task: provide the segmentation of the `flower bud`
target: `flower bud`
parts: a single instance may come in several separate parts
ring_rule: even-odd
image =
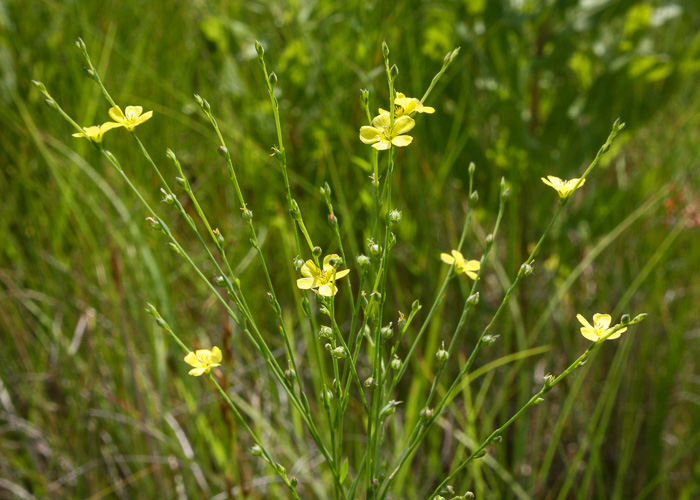
[[[273,87],[276,85],[277,81],[277,77],[275,72],[271,72],[268,79],[271,86]]]
[[[216,228],[212,231],[216,239],[218,245],[222,245],[224,243],[224,239],[219,229],[217,228]]]
[[[174,203],[174,199],[173,196],[169,193],[165,191],[166,190],[162,188],[160,189],[164,196],[163,200],[161,201],[167,204],[172,204]]]
[[[319,246],[315,246],[312,250],[312,254],[316,257],[318,257],[322,254],[322,250]]]
[[[302,309],[304,313],[307,318],[311,318],[312,314],[311,313],[310,302],[307,296],[302,297]]]
[[[291,367],[286,370],[285,370],[284,374],[287,380],[290,384],[294,382],[296,376],[296,372]]]
[[[95,80],[96,82],[96,76],[95,71],[89,68],[86,67],[84,68],[86,73],[89,78]]]
[[[338,221],[337,216],[336,216],[333,214],[329,214],[328,217],[328,222],[331,227],[335,227],[338,225]]]
[[[381,337],[385,340],[389,340],[393,335],[393,328],[391,322],[389,325],[381,328],[380,333]]]
[[[491,233],[489,234],[488,234],[485,240],[486,245],[489,246],[493,244],[494,238],[493,234]]]
[[[171,242],[170,243],[169,241],[168,246],[173,252],[177,254],[181,254],[181,252],[178,246]]]
[[[534,271],[532,266],[527,263],[525,263],[521,265],[520,270],[520,274],[524,277],[526,277],[532,275]]]
[[[485,456],[486,454],[486,450],[482,450],[480,451],[474,455],[474,458],[481,458]]]
[[[543,377],[544,386],[545,385],[546,387],[550,387],[553,385],[555,378],[552,374],[548,374]]]
[[[468,171],[469,175],[473,175],[476,167],[474,162],[470,162],[469,166],[468,167]]]
[[[298,484],[298,479],[296,476],[292,476],[290,479],[290,483],[292,487],[296,488]]]
[[[465,500],[471,500],[475,498],[475,496],[473,492],[469,491],[467,491],[464,495]]]
[[[293,265],[295,269],[295,270],[299,271],[304,264],[304,261],[298,256],[296,256],[293,260]]]
[[[365,267],[365,266],[369,265],[370,261],[369,257],[368,257],[364,255],[359,255],[356,259],[357,264],[361,267]]]
[[[176,184],[183,188],[187,189],[188,185],[186,180],[184,178],[180,177],[175,177],[175,180]]]
[[[227,160],[231,159],[230,158],[230,154],[228,148],[224,146],[219,146],[217,149],[218,154],[223,158]]]
[[[539,404],[543,402],[544,400],[543,398],[539,397],[536,400],[535,398],[534,404]]]
[[[252,220],[253,216],[253,212],[246,207],[245,206],[241,209],[242,211],[242,217],[245,221],[249,221]]]
[[[278,473],[284,476],[286,476],[286,468],[282,465],[278,463],[277,465],[276,463],[276,469]]]
[[[479,292],[476,292],[468,297],[467,302],[469,305],[474,306],[478,304],[479,302],[480,296]]]
[[[220,287],[224,287],[226,285],[226,281],[223,276],[219,275],[214,278],[214,280],[215,284]]]
[[[289,212],[293,219],[297,221],[301,221],[301,214],[300,209],[296,200],[292,199],[290,201],[290,207]]]
[[[506,188],[503,192],[503,196],[504,200],[507,200],[510,196],[510,188]]]
[[[369,253],[372,255],[378,255],[380,252],[380,247],[373,240],[369,240],[368,247]]]
[[[449,355],[450,356],[448,351],[444,350],[444,342],[443,344],[443,348],[437,351],[436,356],[437,360],[444,363],[445,362],[449,359]]]
[[[386,42],[384,40],[382,43],[382,52],[383,56],[385,59],[389,57],[390,52],[389,48]]]
[[[361,99],[363,103],[363,104],[368,105],[369,97],[369,92],[367,89],[363,89],[359,92],[361,92]]]
[[[427,408],[423,408],[420,412],[420,417],[425,420],[428,420],[432,418],[434,413],[433,409],[429,408],[425,407]]]
[[[400,358],[397,357],[399,356],[395,356],[393,360],[391,361],[390,365],[393,370],[397,371],[401,368],[402,364],[402,362]]]
[[[262,455],[262,450],[260,446],[256,444],[257,445],[252,446],[249,450],[251,453],[253,455],[257,457],[263,456]]]
[[[153,230],[162,230],[162,227],[159,221],[152,217],[146,217],[146,219],[150,224]]]
[[[333,335],[333,331],[331,327],[326,326],[322,326],[319,331],[318,333],[318,337],[320,338],[327,339],[332,339]]]
[[[490,442],[492,444],[498,444],[502,442],[502,436],[500,435],[498,435],[493,437]]]
[[[343,346],[339,346],[331,350],[331,354],[334,358],[339,359],[343,359],[347,357],[347,353],[344,347]]]
[[[632,320],[632,323],[637,323],[642,321],[649,315],[646,313],[642,313],[638,315]],[[624,127],[624,124],[623,125]]]
[[[398,312],[399,316],[399,317],[397,321],[397,326],[400,332],[402,333],[406,326],[406,319],[404,314],[400,311]]]
[[[630,321],[630,315],[628,314],[623,314],[621,318],[621,324],[624,325],[628,324]]]
[[[399,73],[398,67],[397,67],[395,63],[390,69],[390,71],[389,73],[392,80],[395,80]]]
[[[477,192],[476,190],[472,192],[470,196],[470,201],[474,204],[476,204],[479,200],[478,190]]]
[[[35,85],[42,93],[46,93],[46,89],[43,83],[39,81],[33,80],[31,80],[31,83]]]
[[[401,222],[402,218],[402,213],[400,210],[394,209],[389,212],[389,219],[392,224],[397,224]]]
[[[372,389],[376,388],[378,384],[376,380],[372,377],[371,376],[367,378],[364,383],[365,387]]]
[[[338,257],[332,257],[328,260],[328,264],[334,268],[338,269],[337,268],[342,264],[342,258]]]
[[[496,341],[499,336],[497,335],[494,336],[490,335],[485,335],[482,339],[481,341],[485,347],[492,344]]]
[[[262,61],[264,54],[264,49],[260,42],[256,40],[255,43],[255,49],[257,54],[260,60],[261,59]]]
[[[53,109],[56,109],[57,107],[57,106],[56,102],[52,99],[47,98],[43,100],[47,106]]]

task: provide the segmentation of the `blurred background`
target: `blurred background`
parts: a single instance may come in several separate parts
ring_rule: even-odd
[[[223,129],[300,354],[315,340],[300,315],[292,239],[279,166],[270,154],[277,135],[253,40],[263,43],[269,68],[275,71],[292,187],[315,241],[328,251],[336,250],[319,186],[329,182],[351,267],[366,247],[372,211],[368,147],[358,141],[358,128],[366,123],[359,90],[368,88],[373,110],[389,102],[380,44],[386,39],[399,70],[397,90],[420,98],[448,52],[459,45],[462,50],[427,102],[437,113],[418,118],[412,146],[400,152],[394,179],[394,206],[403,211],[389,284],[391,317],[420,299],[423,318],[446,271],[438,256],[457,245],[467,202],[467,164],[476,162],[475,186],[480,197],[464,254],[477,259],[495,220],[501,176],[512,189],[503,224],[482,283],[481,305],[468,323],[458,361],[465,359],[557,205],[555,193],[540,181],[541,176],[578,177],[590,162],[619,116],[628,126],[555,226],[527,279],[495,327],[500,340],[480,355],[474,376],[446,412],[393,490],[392,498],[424,498],[491,431],[527,401],[547,372],[558,373],[587,347],[574,315],[649,313],[648,319],[611,343],[507,431],[503,443],[466,469],[454,485],[460,493],[470,488],[481,499],[587,499],[700,498],[700,314],[699,301],[700,7],[695,0],[326,1],[31,1],[0,1],[0,382],[0,498],[286,498],[269,469],[246,451],[252,444],[208,385],[189,376],[181,355],[143,309],[151,301],[188,344],[224,348],[223,382],[288,471],[299,477],[302,498],[326,498],[327,471],[296,416],[254,352],[205,287],[144,220],[148,215],[114,170],[48,106],[29,80],[41,80],[61,106],[83,126],[106,121],[108,106],[95,83],[86,76],[75,40],[81,36],[116,102],[155,111],[137,133],[171,180],[176,174],[164,157],[166,147],[175,150],[211,222],[226,236],[228,252],[262,326],[274,333],[275,323],[213,132],[191,97],[195,92],[208,99]],[[387,434],[387,461],[403,430],[414,424],[435,369],[435,350],[451,335],[469,290],[454,284],[395,398],[404,402]],[[211,277],[215,271],[173,208],[160,203],[159,181],[127,134],[110,133],[104,142]],[[353,478],[365,448],[360,427],[347,430],[345,448]],[[366,363],[359,364],[360,377],[370,375]],[[270,333],[270,343],[281,348],[281,339]]]

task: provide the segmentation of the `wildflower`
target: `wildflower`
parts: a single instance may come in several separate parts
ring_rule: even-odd
[[[440,256],[442,261],[450,265],[454,264],[456,274],[465,273],[470,279],[476,280],[477,276],[477,272],[480,268],[480,262],[476,260],[472,260],[466,261],[461,253],[455,250],[451,250],[451,256],[443,252]]]
[[[587,339],[594,342],[605,336],[618,325],[610,328],[611,319],[611,315],[598,313],[593,316],[594,327],[581,315],[578,313],[577,318],[582,325],[584,325],[581,329],[581,334]],[[622,333],[628,329],[626,327],[617,331],[608,337],[608,339],[615,339],[621,336]]]
[[[143,108],[140,106],[127,106],[124,113],[119,106],[114,106],[109,111],[110,117],[117,122],[117,126],[122,126],[131,132],[137,126],[143,123],[152,117],[154,111],[149,111],[143,114]]]
[[[390,115],[387,113],[382,113],[374,118],[372,122],[374,126],[363,126],[360,130],[360,138],[363,143],[370,144],[377,150],[385,150],[390,149],[392,145],[399,147],[404,147],[409,145],[412,141],[412,137],[402,134],[411,130],[415,126],[415,122],[410,116],[401,116],[396,119],[392,128],[390,122]]]
[[[434,108],[423,105],[419,99],[406,97],[403,93],[397,92],[394,102],[395,112],[395,117],[399,117],[405,115],[410,115],[415,112],[431,114],[435,112]],[[379,110],[380,114],[387,113],[389,112],[380,108]]]
[[[563,180],[554,176],[547,176],[547,178],[540,178],[545,184],[554,188],[562,199],[566,199],[577,189],[585,184],[585,179],[581,180],[580,184],[578,184],[580,179],[576,178],[569,180]]]
[[[78,137],[85,138],[97,143],[101,143],[102,141],[103,134],[112,129],[122,125],[112,122],[103,123],[105,124],[86,127],[84,129],[85,133],[75,133],[71,135],[74,137]]]
[[[310,289],[319,294],[326,297],[334,296],[338,290],[335,284],[335,281],[345,276],[349,273],[349,269],[339,271],[330,263],[331,259],[341,259],[337,254],[330,254],[325,257],[323,261],[323,268],[321,269],[311,260],[307,260],[301,268],[301,272],[304,277],[297,280],[297,286],[301,289]]]
[[[218,347],[214,346],[211,351],[207,349],[202,349],[190,352],[185,356],[184,361],[195,368],[189,371],[189,374],[195,376],[200,376],[211,371],[211,368],[218,367],[222,359],[222,352]]]

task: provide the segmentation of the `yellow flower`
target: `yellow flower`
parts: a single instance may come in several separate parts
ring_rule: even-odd
[[[404,147],[408,145],[412,142],[412,137],[402,134],[411,130],[415,126],[415,121],[410,117],[405,115],[395,119],[394,126],[392,129],[390,122],[390,115],[387,113],[382,113],[373,119],[373,126],[363,126],[360,130],[360,138],[363,143],[370,144],[377,150],[385,150],[390,149],[392,145],[399,147]]]
[[[442,261],[450,265],[454,264],[455,273],[458,274],[464,273],[473,280],[476,280],[478,272],[480,268],[480,262],[476,260],[472,260],[466,261],[461,253],[455,250],[451,250],[451,255],[444,253],[440,255]]]
[[[585,182],[585,178],[581,181],[578,187],[576,186],[580,179],[576,178],[569,180],[563,180],[557,177],[553,176],[547,176],[547,178],[540,178],[546,185],[550,186],[556,190],[561,198],[564,199],[568,198],[575,190],[581,187]]]
[[[581,315],[578,313],[577,318],[582,325],[584,325],[581,329],[581,334],[588,340],[595,342],[609,333],[614,327],[610,328],[611,319],[611,315],[598,313],[593,316],[594,327]],[[621,334],[628,329],[626,327],[617,331],[608,337],[608,339],[615,339],[621,336]]]
[[[185,356],[184,361],[195,368],[188,372],[190,375],[197,376],[210,372],[211,368],[218,367],[222,359],[222,352],[218,347],[214,346],[211,351],[207,349],[202,349],[190,352]]]
[[[109,112],[110,117],[117,122],[118,126],[122,126],[131,131],[137,126],[143,123],[152,117],[154,111],[149,111],[143,114],[143,108],[140,106],[127,106],[124,113],[118,105],[110,109]]]
[[[394,102],[395,110],[395,117],[399,117],[405,115],[410,115],[415,112],[431,114],[435,112],[434,108],[423,105],[419,99],[406,97],[403,93],[397,92]],[[380,108],[379,110],[380,114],[387,113],[389,112]]]
[[[105,124],[99,125],[84,127],[85,133],[75,133],[71,135],[74,137],[78,137],[85,138],[97,143],[101,143],[102,141],[103,134],[112,129],[116,127],[120,127],[121,125],[117,123],[111,122],[106,122]]]
[[[349,273],[349,269],[338,271],[329,263],[332,258],[341,259],[337,254],[330,254],[325,257],[323,261],[323,269],[321,269],[311,260],[307,260],[301,268],[301,272],[304,277],[297,280],[297,286],[301,289],[318,289],[313,291],[323,296],[329,297],[335,295],[338,290],[335,284],[335,281],[345,276]]]

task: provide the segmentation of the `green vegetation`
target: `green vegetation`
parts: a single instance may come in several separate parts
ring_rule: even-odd
[[[145,220],[150,214],[108,160],[49,106],[30,80],[40,80],[66,112],[84,127],[108,121],[108,105],[74,42],[84,38],[97,71],[116,102],[155,111],[137,132],[181,205],[161,204],[163,183],[127,132],[110,130],[103,142],[211,284],[219,273],[179,210],[191,215],[204,238],[210,237],[194,203],[174,177],[185,176],[210,224],[224,235],[226,258],[246,294],[247,306],[282,370],[290,348],[298,354],[295,374],[304,385],[324,443],[335,442],[348,460],[345,490],[359,477],[355,498],[365,498],[366,415],[357,385],[352,384],[342,440],[324,418],[319,365],[330,381],[335,363],[315,334],[325,318],[312,294],[296,287],[295,257],[312,258],[301,233],[295,234],[278,153],[279,137],[254,40],[265,46],[265,63],[278,79],[275,87],[291,197],[298,202],[309,233],[325,254],[346,252],[350,274],[339,282],[334,314],[347,338],[360,282],[359,254],[372,255],[367,240],[383,234],[384,217],[377,217],[371,148],[357,138],[368,117],[359,89],[368,89],[370,114],[391,101],[381,43],[386,40],[398,70],[395,89],[420,98],[455,46],[461,48],[426,101],[436,113],[416,116],[412,145],[397,152],[389,206],[402,212],[386,278],[383,326],[422,305],[397,348],[404,359],[450,269],[439,256],[458,246],[468,206],[472,218],[462,250],[467,259],[479,259],[503,207],[499,230],[477,285],[480,294],[444,367],[436,353],[450,344],[474,281],[455,276],[390,398],[402,402],[388,421],[375,466],[381,486],[408,445],[437,373],[435,400],[443,399],[557,209],[557,195],[539,179],[550,174],[566,179],[582,176],[618,117],[626,124],[607,154],[557,218],[531,267],[489,333],[498,340],[482,348],[467,376],[388,489],[388,498],[424,499],[541,389],[546,374],[559,375],[592,344],[581,336],[576,315],[649,313],[646,320],[592,352],[588,360],[512,423],[486,451],[449,480],[458,495],[470,489],[481,499],[635,499],[700,497],[700,340],[698,214],[700,138],[700,9],[694,1],[591,0],[553,2],[480,0],[419,2],[36,2],[30,7],[12,0],[0,5],[0,257],[0,498],[291,498],[290,490],[268,464],[222,395],[226,393],[265,448],[298,482],[299,498],[332,498],[334,477],[294,401],[207,285]],[[221,347],[224,359],[211,379],[190,377],[180,347],[152,320],[154,314],[192,348]],[[280,308],[271,307],[266,279],[238,201],[246,200]],[[221,157],[219,138],[193,94],[207,99],[229,152]],[[356,364],[360,381],[376,375],[370,348]],[[378,154],[383,183],[394,152]],[[302,298],[310,296],[316,324],[306,319]],[[229,180],[228,157],[238,176],[240,194]],[[175,152],[183,173],[165,156],[168,148]],[[330,200],[338,225],[328,223]],[[510,196],[502,205],[504,177]]]

